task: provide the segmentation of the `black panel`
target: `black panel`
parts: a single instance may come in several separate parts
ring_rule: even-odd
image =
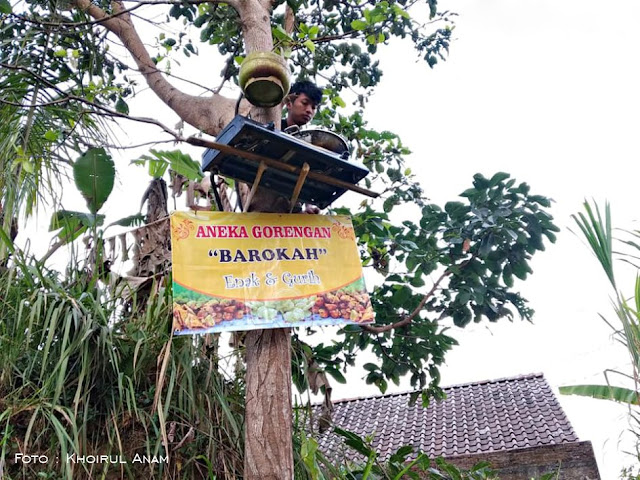
[[[237,115],[218,135],[216,142],[254,153],[301,168],[305,162],[309,164],[311,171],[318,172],[355,185],[370,172],[361,164],[342,159],[339,155],[301,140],[291,135],[277,131],[239,115]],[[226,154],[214,149],[207,149],[202,157],[202,169],[251,184],[255,178],[259,163],[231,154]],[[299,195],[299,200],[325,208],[345,192],[345,189],[307,178]],[[274,191],[287,198],[291,197],[299,175],[267,167],[259,184],[263,188]]]

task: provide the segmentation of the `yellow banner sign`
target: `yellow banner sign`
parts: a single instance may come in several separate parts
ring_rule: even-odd
[[[171,217],[172,256],[173,260],[174,330],[176,334],[348,323],[369,323],[373,321],[373,311],[364,284],[360,259],[356,245],[353,227],[349,217],[339,216],[209,212],[174,212]]]

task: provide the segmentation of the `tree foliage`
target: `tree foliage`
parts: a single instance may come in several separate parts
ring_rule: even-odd
[[[376,314],[376,327],[364,328],[369,335],[360,333],[361,327],[347,327],[341,331],[345,338],[333,344],[333,363],[343,359],[345,363],[352,361],[356,351],[370,347],[379,359],[379,364],[366,364],[367,382],[376,384],[384,391],[389,380],[398,384],[401,377],[411,373],[411,384],[423,388],[431,381],[430,387],[437,387],[439,380],[438,368],[444,360],[444,354],[457,342],[445,333],[442,320],[450,317],[458,328],[485,319],[494,322],[501,318],[513,319],[515,314],[530,320],[533,312],[519,293],[513,291],[514,277],[524,280],[531,271],[529,261],[535,252],[544,249],[543,236],[554,242],[556,228],[544,208],[549,206],[549,199],[530,194],[528,184],[518,184],[506,174],[499,173],[488,179],[479,174],[474,177],[474,186],[461,194],[466,202],[449,202],[442,208],[429,203],[422,207],[419,222],[404,221],[401,225],[392,225],[387,215],[368,210],[355,216],[354,221],[365,265],[371,265],[386,280],[372,291],[372,300]],[[426,284],[431,275],[438,277],[435,281]]]

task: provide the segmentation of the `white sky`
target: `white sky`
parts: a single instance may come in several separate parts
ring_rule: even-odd
[[[600,312],[612,319],[608,285],[586,246],[564,227],[571,225],[570,215],[580,210],[583,198],[610,199],[616,226],[637,229],[638,133],[640,109],[640,3],[631,0],[603,2],[591,0],[441,0],[441,7],[459,13],[449,59],[431,71],[407,46],[399,43],[383,49],[383,81],[366,112],[374,127],[396,131],[413,151],[409,164],[418,176],[427,195],[436,203],[443,204],[470,186],[473,174],[480,172],[488,176],[502,170],[531,185],[533,192],[555,199],[552,212],[563,229],[558,241],[535,259],[533,276],[519,287],[536,311],[534,324],[521,322],[475,325],[452,333],[461,343],[449,355],[442,377],[444,386],[542,371],[552,387],[569,384],[605,382],[601,372],[608,368],[627,368],[625,351],[611,342],[610,331],[598,316]],[[606,402],[574,397],[559,398],[579,437],[593,443],[603,480],[618,478],[620,468],[634,459],[620,455],[619,435],[626,428],[625,409]],[[117,191],[122,201],[106,204],[109,221],[134,213],[143,187],[133,188],[131,178],[146,184],[148,178],[133,174],[123,177]],[[350,381],[348,386],[335,385],[334,398],[376,394],[376,389]],[[209,64],[199,56],[200,69],[217,83],[219,66]],[[148,129],[127,126],[132,143],[140,139]],[[84,210],[84,202],[71,198],[65,208]],[[150,115],[138,102],[131,104],[133,115]],[[40,228],[46,228],[48,218],[40,218]],[[169,116],[165,123],[172,126],[177,119]],[[153,114],[164,109],[155,102]],[[126,192],[138,191],[133,199]],[[634,280],[629,276],[629,293]]]

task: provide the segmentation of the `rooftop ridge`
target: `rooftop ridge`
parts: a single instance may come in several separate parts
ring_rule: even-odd
[[[464,387],[518,381],[536,378],[541,378],[548,384],[542,372],[535,373],[523,374],[511,377],[506,377],[461,383],[441,387],[443,391],[451,390]],[[423,392],[419,389],[413,389],[399,392],[380,394],[368,395],[332,400],[333,405],[338,404],[377,398],[390,398],[400,396],[405,396]],[[311,406],[321,405],[323,403],[319,402],[317,403],[313,403]]]

